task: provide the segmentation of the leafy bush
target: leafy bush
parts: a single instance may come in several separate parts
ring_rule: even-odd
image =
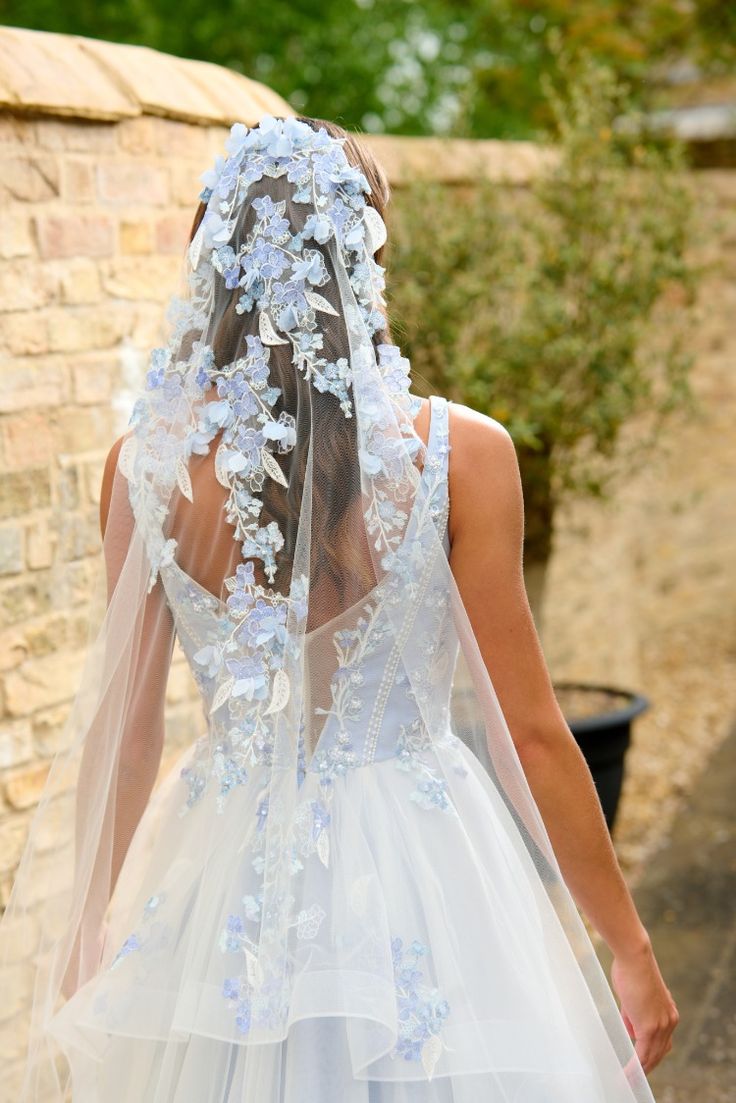
[[[526,502],[526,563],[544,564],[549,556],[554,511],[565,494],[606,494],[612,477],[637,462],[655,442],[661,420],[691,398],[686,336],[697,271],[686,255],[693,235],[693,204],[681,151],[671,140],[650,134],[627,109],[626,92],[609,70],[587,61],[576,65],[562,57],[558,83],[547,82],[545,93],[555,120],[554,154],[540,176],[527,189],[490,183],[479,166],[477,185],[451,189],[419,180],[396,194],[391,222],[389,265],[390,312],[394,329],[412,363],[418,390],[425,384],[504,422],[518,447]],[[626,450],[616,447],[624,434]]]

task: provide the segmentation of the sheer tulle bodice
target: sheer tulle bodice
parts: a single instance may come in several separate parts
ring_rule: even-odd
[[[304,711],[302,760],[310,759],[308,768],[328,776],[333,770],[362,766],[399,753],[399,732],[412,730],[415,743],[421,728],[421,715],[414,702],[408,680],[397,677],[399,653],[391,664],[391,649],[396,650],[384,604],[388,578],[368,592],[360,602],[306,634],[305,659],[315,668],[335,670],[322,687],[321,702],[309,701]],[[226,601],[216,597],[181,568],[175,558],[161,565],[161,576],[174,614],[177,634],[201,692],[205,711],[210,717],[209,734],[203,738],[202,756],[211,763],[217,744],[227,739],[221,710],[211,708],[229,671],[224,665],[214,672],[209,664],[217,643],[221,648],[234,629]],[[427,502],[445,549],[449,551],[447,524],[449,506],[447,474],[449,453],[447,404],[434,396],[430,401],[431,419],[422,479],[427,486]],[[446,674],[453,668],[457,643],[448,633],[449,605],[430,593],[419,608],[411,630],[427,642],[425,679],[427,691],[436,693],[443,683],[449,696],[450,681]],[[230,751],[230,776],[237,777],[239,769],[237,748]],[[188,774],[197,793],[205,782],[205,773]],[[315,689],[315,680],[306,673],[305,683]],[[445,676],[439,679],[439,663]]]

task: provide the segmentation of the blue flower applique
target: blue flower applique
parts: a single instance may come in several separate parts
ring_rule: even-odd
[[[434,1073],[436,1065],[444,1049],[444,1044],[440,1036],[443,1027],[450,1012],[449,1004],[438,989],[428,984],[424,978],[420,962],[429,956],[429,948],[416,938],[407,948],[400,936],[392,940],[392,955],[398,1014],[399,1029],[397,1042],[391,1053],[392,1058],[400,1057],[409,1061],[420,1061],[430,1080]]]
[[[129,955],[136,953],[148,955],[158,949],[162,949],[168,942],[168,926],[159,922],[154,922],[154,917],[157,910],[166,898],[166,894],[161,892],[150,897],[144,905],[140,925],[126,937],[109,966],[110,970],[118,968]]]

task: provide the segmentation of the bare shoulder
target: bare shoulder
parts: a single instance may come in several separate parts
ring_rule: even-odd
[[[100,494],[100,528],[103,538],[105,531],[109,512],[115,474],[117,467],[120,451],[129,434],[125,433],[117,439],[113,444],[106,458],[103,471]]]
[[[516,457],[515,447],[508,431],[502,423],[465,405],[453,402],[449,406],[450,432],[454,449],[459,462],[482,459],[506,462]]]
[[[449,408],[449,428],[451,448],[449,472],[451,507],[451,532],[457,533],[462,529],[484,527],[496,521],[506,526],[511,523],[518,524],[523,517],[523,503],[518,460],[514,443],[507,429],[500,422],[469,407],[452,402]]]

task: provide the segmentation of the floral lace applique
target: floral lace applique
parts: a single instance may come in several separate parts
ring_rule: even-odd
[[[167,925],[153,920],[157,910],[167,895],[162,892],[149,898],[144,906],[140,926],[129,934],[123,943],[109,966],[110,970],[118,968],[126,957],[133,953],[138,953],[146,955],[165,947],[168,943],[169,929]]]
[[[405,1060],[420,1061],[430,1080],[444,1047],[440,1033],[450,1012],[449,1004],[439,991],[426,983],[419,962],[429,954],[429,948],[417,939],[405,948],[401,937],[395,937],[392,941],[392,952],[399,1021],[399,1037],[390,1057],[401,1057]]]
[[[409,798],[421,807],[429,810],[437,808],[444,811],[455,812],[456,810],[450,798],[446,780],[438,775],[430,763],[434,758],[434,743],[420,717],[416,717],[409,725],[401,724],[397,744],[395,764],[399,770],[415,773],[416,785]]]
[[[355,627],[334,632],[333,640],[338,666],[331,679],[331,708],[315,708],[316,714],[334,718],[338,729],[330,746],[317,750],[309,767],[319,774],[321,787],[330,796],[335,779],[360,764],[360,759],[354,749],[348,728],[363,717],[364,700],[360,690],[364,683],[363,664],[380,645],[389,631],[389,626],[382,614],[382,602],[377,600],[365,605]]]
[[[220,936],[220,949],[223,954],[233,954],[245,959],[245,971],[226,977],[222,984],[222,995],[229,1007],[234,1011],[236,1027],[241,1034],[248,1034],[253,1025],[275,1028],[282,1026],[288,1012],[288,986],[283,979],[265,976],[257,956],[259,931],[262,918],[263,896],[245,895],[242,900],[243,914],[230,914]],[[288,927],[295,928],[297,940],[309,940],[316,937],[327,914],[325,910],[316,903],[293,914],[294,897],[286,897],[281,900],[282,908],[290,913]]]

